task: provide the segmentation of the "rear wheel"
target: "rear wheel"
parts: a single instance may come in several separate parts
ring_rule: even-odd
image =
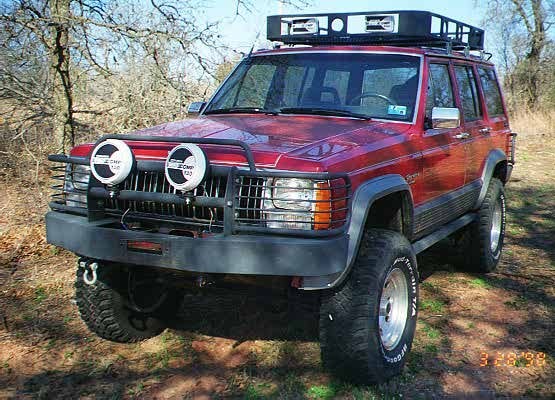
[[[78,268],[75,285],[76,291],[76,301],[81,317],[91,331],[105,339],[117,342],[134,342],[150,338],[159,334],[164,330],[163,316],[176,311],[178,307],[179,301],[176,292],[158,280],[156,272],[137,267],[126,268],[116,265],[105,265],[98,269],[96,282],[88,285],[84,280],[85,268]]]
[[[493,178],[490,183],[484,200],[477,212],[477,220],[467,227],[462,233],[463,242],[462,251],[464,255],[464,269],[475,272],[485,273],[494,271],[498,264],[503,248],[505,232],[506,214],[506,202],[503,184],[498,179]]]
[[[384,230],[372,229],[365,233],[359,252],[349,276],[341,287],[323,294],[320,315],[320,339],[323,364],[335,374],[358,383],[377,383],[382,382],[400,373],[411,348],[416,326],[418,294],[418,277],[416,259],[409,242],[400,233]]]

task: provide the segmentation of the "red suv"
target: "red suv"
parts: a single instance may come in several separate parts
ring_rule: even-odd
[[[110,341],[131,342],[158,335],[164,328],[164,319],[178,308],[184,288],[195,286],[206,288],[227,284],[273,287],[281,292],[319,291],[321,352],[324,364],[337,374],[359,382],[380,382],[400,372],[412,345],[418,308],[418,277],[416,255],[451,234],[467,237],[461,244],[466,255],[466,268],[481,272],[491,272],[498,263],[503,245],[505,222],[505,189],[514,161],[514,143],[496,74],[483,51],[483,30],[429,12],[397,11],[268,17],[268,39],[283,44],[245,56],[208,103],[194,103],[189,110],[199,118],[174,122],[124,135],[106,135],[93,144],[78,145],[69,155],[52,155],[49,160],[59,163],[59,185],[46,218],[48,241],[80,256],[76,282],[76,298],[80,314],[91,330]]]

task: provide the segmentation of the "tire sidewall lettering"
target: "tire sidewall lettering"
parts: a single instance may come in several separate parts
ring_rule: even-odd
[[[408,293],[409,299],[407,319],[404,332],[398,346],[392,350],[387,350],[383,345],[380,338],[378,338],[380,345],[380,351],[385,362],[389,364],[397,364],[402,362],[408,353],[410,348],[410,343],[411,337],[407,338],[407,333],[411,324],[415,324],[418,311],[418,274],[416,266],[409,257],[400,257],[395,259],[384,275],[384,279],[392,269],[397,268],[402,270],[407,281]],[[378,333],[379,336],[379,328]]]
[[[503,191],[500,192],[496,199],[496,202],[499,201],[501,202],[502,220],[499,241],[497,248],[494,252],[490,252],[492,258],[496,261],[500,258],[502,251],[505,233],[506,219],[506,200]],[[493,211],[495,204],[494,202],[490,210],[490,229],[492,229],[493,221]],[[488,245],[492,246],[488,239]]]

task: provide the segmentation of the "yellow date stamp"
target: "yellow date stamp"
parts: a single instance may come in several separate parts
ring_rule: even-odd
[[[546,353],[542,352],[534,352],[530,351],[524,352],[510,352],[506,353],[498,352],[491,353],[483,351],[480,354],[480,367],[488,367],[501,368],[514,367],[537,368],[542,368],[547,366],[547,360]]]

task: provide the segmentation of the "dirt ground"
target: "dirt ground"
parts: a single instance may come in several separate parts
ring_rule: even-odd
[[[139,344],[125,345],[104,341],[91,334],[80,320],[73,298],[73,282],[76,257],[46,244],[43,220],[48,198],[44,183],[9,183],[9,177],[4,175],[0,184],[0,373],[0,398],[167,399],[200,399],[221,398],[254,399],[276,398],[281,399],[444,399],[536,398],[555,399],[555,194],[555,140],[540,136],[521,137],[518,162],[507,191],[509,212],[505,252],[497,272],[481,276],[456,271],[436,247],[419,258],[421,274],[421,308],[415,343],[403,375],[378,387],[361,387],[338,381],[323,371],[320,362],[316,320],[309,313],[294,313],[253,296],[228,296],[223,304],[211,304],[211,296],[188,296],[174,326],[158,337]],[[489,366],[480,367],[483,353],[488,353]]]

